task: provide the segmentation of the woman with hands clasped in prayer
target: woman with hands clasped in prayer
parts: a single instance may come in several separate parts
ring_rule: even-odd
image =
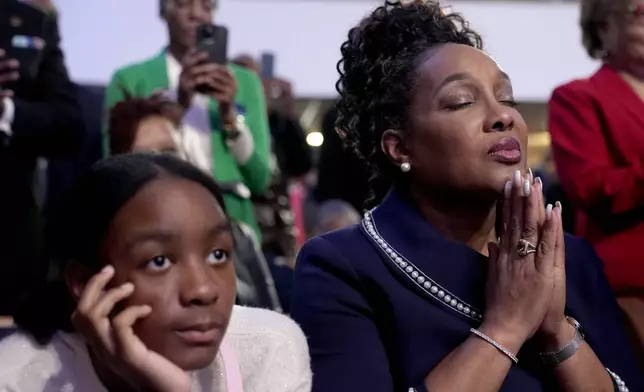
[[[309,339],[315,392],[468,391],[574,392],[603,391],[642,391],[642,380],[623,333],[619,312],[602,269],[602,263],[588,244],[562,233],[560,204],[543,207],[542,184],[526,169],[527,127],[515,106],[510,79],[482,49],[481,38],[456,14],[445,15],[435,1],[419,1],[404,5],[388,1],[350,31],[341,51],[337,131],[374,170],[374,195],[379,205],[365,214],[361,225],[322,235],[302,247],[296,269],[292,314]]]
[[[270,311],[233,306],[236,291],[232,235],[219,190],[210,176],[190,164],[170,155],[149,155],[140,153],[114,156],[96,164],[85,177],[81,178],[50,220],[49,243],[52,258],[61,275],[33,293],[32,297],[14,316],[19,328],[17,332],[0,342],[0,390],[19,392],[89,391],[222,392],[258,391],[267,392],[309,392],[312,385],[306,341],[299,327],[286,317]]]

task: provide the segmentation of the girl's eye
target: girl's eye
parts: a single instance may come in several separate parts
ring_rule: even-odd
[[[224,263],[228,261],[229,259],[229,253],[226,251],[222,249],[216,249],[211,252],[209,256],[208,255],[207,263],[213,265],[219,265]]]
[[[171,262],[169,258],[165,256],[161,255],[159,255],[147,262],[146,267],[150,269],[159,271],[168,269],[171,265]]]

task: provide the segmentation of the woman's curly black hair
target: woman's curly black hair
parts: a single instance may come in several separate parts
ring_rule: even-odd
[[[341,46],[342,59],[336,65],[341,76],[335,86],[341,97],[337,105],[338,114],[336,129],[349,148],[366,161],[372,172],[370,203],[378,203],[396,180],[396,171],[380,147],[381,136],[388,129],[405,130],[415,82],[415,70],[428,50],[446,43],[462,44],[482,49],[482,38],[468,27],[468,23],[458,14],[445,14],[437,1],[429,0],[406,3],[387,1],[348,32],[348,38]]]

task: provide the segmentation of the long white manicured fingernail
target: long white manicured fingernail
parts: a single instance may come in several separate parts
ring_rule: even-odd
[[[523,190],[524,196],[528,197],[530,195],[531,191],[531,185],[530,180],[525,179],[523,183]]]
[[[559,208],[561,214],[562,210],[562,205],[558,200],[555,204],[555,206]]]
[[[534,182],[534,178],[533,173],[531,169],[531,168],[528,169],[529,179],[532,184]]]
[[[521,180],[522,182],[521,173],[519,170],[517,170],[514,175],[514,185],[518,187],[519,186],[521,186]]]
[[[535,183],[538,185],[540,192],[544,193],[543,192],[543,184],[541,179],[539,178],[541,177],[537,177],[535,180]]]
[[[512,184],[512,182],[511,181],[507,181],[505,184],[504,191],[504,196],[507,198],[509,198],[511,194]]]
[[[548,220],[550,218],[552,214],[552,210],[553,208],[552,204],[548,204],[546,208],[546,216]]]

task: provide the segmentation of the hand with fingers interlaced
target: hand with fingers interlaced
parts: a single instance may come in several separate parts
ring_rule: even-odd
[[[498,244],[490,244],[489,249],[490,255],[487,296],[486,313],[480,330],[516,354],[525,341],[544,329],[548,330],[559,316],[560,294],[555,289],[555,276],[559,275],[556,270],[558,261],[563,264],[557,243],[562,241],[560,207],[544,206],[540,181],[533,181],[531,173],[525,177],[517,170],[512,180],[505,185],[502,216],[504,231]],[[565,292],[565,276],[563,286]]]
[[[90,279],[81,296],[76,309],[72,316],[72,322],[77,332],[84,336],[93,354],[113,372],[136,390],[160,392],[189,392],[192,381],[186,372],[162,356],[148,349],[133,331],[133,326],[138,320],[148,316],[153,310],[146,305],[128,307],[114,316],[113,311],[118,303],[131,295],[134,291],[134,284],[128,283],[109,289],[105,289],[115,273],[111,266],[107,266],[99,273]]]
[[[564,238],[563,222],[561,217],[562,209],[561,203],[556,201],[554,211],[559,216],[559,224],[557,228],[557,233],[554,252],[553,287],[553,293],[552,300],[542,323],[539,328],[538,333],[549,349],[557,349],[569,342],[574,334],[574,329],[565,317],[566,289],[565,236]],[[538,227],[542,228],[546,219],[546,213],[545,202],[543,194],[543,184],[540,178],[534,178],[532,171],[530,169],[527,178],[535,187],[537,191],[539,210]]]

